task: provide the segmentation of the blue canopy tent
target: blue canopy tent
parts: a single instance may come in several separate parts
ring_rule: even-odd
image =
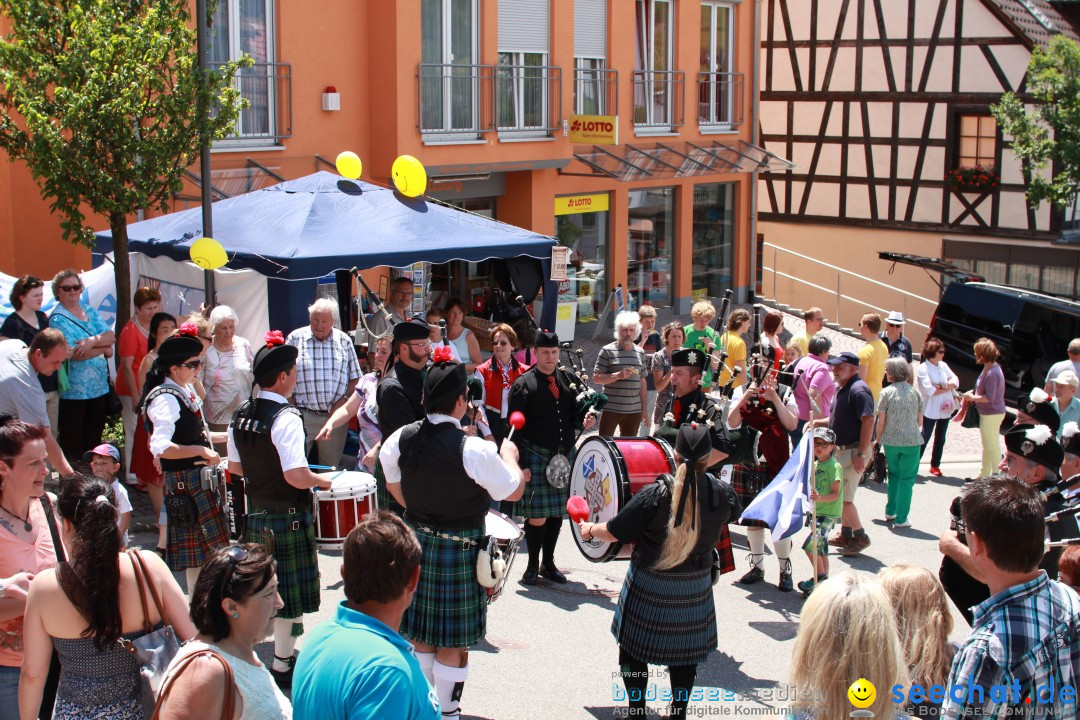
[[[392,190],[360,181],[349,181],[325,171],[213,203],[214,235],[229,255],[228,267],[253,269],[268,278],[269,313],[273,327],[294,328],[307,323],[306,308],[315,296],[315,281],[336,271],[384,266],[403,267],[421,261],[440,263],[456,260],[477,262],[492,259],[533,258],[540,263],[546,298],[557,298],[557,284],[548,280],[553,238],[425,200],[407,198]],[[191,245],[202,236],[201,208],[192,208],[128,225],[129,250],[153,257],[164,256],[181,261],[188,259]],[[545,302],[540,327],[554,327],[556,302]],[[97,251],[112,252],[111,232],[97,233]],[[528,301],[532,300],[524,288],[518,288]]]

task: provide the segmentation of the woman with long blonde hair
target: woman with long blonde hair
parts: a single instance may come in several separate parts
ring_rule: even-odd
[[[731,489],[704,472],[712,450],[712,430],[707,424],[684,423],[676,439],[676,452],[682,461],[673,478],[665,475],[639,492],[607,523],[582,523],[579,529],[584,540],[598,539],[609,542],[636,543],[611,630],[619,645],[621,671],[632,716],[645,716],[649,664],[668,666],[673,701],[668,717],[683,718],[696,677],[696,669],[718,645],[712,586],[713,553],[726,525],[739,511],[738,501]]]
[[[925,568],[907,564],[897,564],[880,570],[878,577],[889,598],[896,616],[897,631],[905,663],[908,668],[912,683],[917,683],[926,688],[936,685],[946,686],[955,649],[948,639],[953,627],[953,621],[947,597],[938,577]],[[920,716],[938,714],[923,712]]]
[[[799,703],[791,714],[799,720],[847,718],[853,709],[848,697],[849,687],[861,678],[869,681],[876,689],[876,696],[870,706],[862,709],[873,711],[873,717],[883,720],[907,716],[892,700],[891,688],[896,684],[908,686],[908,675],[897,634],[895,615],[886,592],[873,576],[847,571],[835,575],[819,584],[804,606],[791,660],[790,682],[799,690]]]

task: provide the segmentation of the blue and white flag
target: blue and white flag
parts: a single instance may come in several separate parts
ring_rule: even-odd
[[[741,516],[741,520],[760,520],[771,528],[773,542],[793,536],[803,525],[803,519],[811,509],[810,490],[814,472],[813,433],[809,432],[803,434],[798,446],[774,480],[747,506]]]

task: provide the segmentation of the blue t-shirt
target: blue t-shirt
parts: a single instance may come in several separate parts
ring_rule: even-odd
[[[353,720],[390,718],[405,720],[440,720],[441,712],[435,691],[427,681],[409,643],[395,631],[375,618],[350,608],[342,600],[334,618],[319,624],[308,635],[295,667],[292,690],[293,720]]]

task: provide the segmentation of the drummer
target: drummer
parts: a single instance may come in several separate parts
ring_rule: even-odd
[[[718,642],[711,573],[713,552],[727,523],[739,512],[739,503],[730,487],[704,471],[714,450],[710,429],[703,423],[690,422],[680,427],[674,447],[682,462],[673,478],[667,474],[636,494],[608,523],[581,523],[580,532],[584,540],[636,542],[611,629],[619,646],[620,673],[627,690],[631,716],[645,716],[649,664],[668,665],[672,699],[668,717],[684,717],[696,676],[697,665],[706,660]]]
[[[525,416],[525,427],[514,432],[513,440],[523,460],[525,479],[530,485],[522,500],[515,504],[514,514],[526,518],[524,531],[529,553],[528,564],[522,578],[524,584],[535,585],[539,575],[555,583],[567,583],[566,578],[554,564],[554,554],[569,494],[569,471],[575,450],[576,430],[581,427],[588,430],[596,420],[594,414],[579,408],[575,390],[569,388],[574,379],[568,372],[558,369],[560,352],[558,335],[554,332],[538,331],[535,342],[536,364],[515,380],[509,392],[507,403],[508,417],[519,411]],[[549,466],[553,461],[566,468],[564,478],[549,478]],[[543,550],[543,566],[539,561]]]
[[[487,590],[477,582],[476,565],[490,500],[520,499],[525,481],[518,463],[518,452],[513,443],[504,442],[498,452],[494,444],[464,433],[459,424],[468,406],[466,365],[438,361],[428,369],[425,381],[425,418],[400,428],[384,440],[379,454],[389,492],[405,509],[405,519],[415,531],[423,552],[419,579],[411,605],[402,618],[401,633],[412,641],[422,671],[435,688],[444,716],[458,716],[463,685],[468,675],[468,648],[485,638]]]
[[[273,551],[277,567],[278,591],[284,604],[274,620],[274,661],[270,672],[281,689],[286,690],[291,687],[296,639],[303,631],[303,614],[317,612],[320,605],[319,571],[312,512],[312,488],[330,488],[329,476],[310,472],[305,454],[305,432],[301,412],[287,401],[297,382],[297,348],[286,344],[279,330],[266,333],[265,345],[256,352],[253,363],[253,375],[260,388],[259,398],[247,401],[236,410],[228,431],[229,473],[245,476],[249,515],[236,519],[246,541],[262,543]]]
[[[376,391],[376,403],[378,407],[378,419],[382,437],[386,438],[399,428],[423,418],[422,398],[424,385],[423,372],[427,365],[432,346],[429,336],[429,325],[418,317],[394,325],[391,355],[396,360],[380,382]],[[375,472],[378,507],[388,509],[400,515],[403,510],[387,492],[382,466],[376,461]]]

